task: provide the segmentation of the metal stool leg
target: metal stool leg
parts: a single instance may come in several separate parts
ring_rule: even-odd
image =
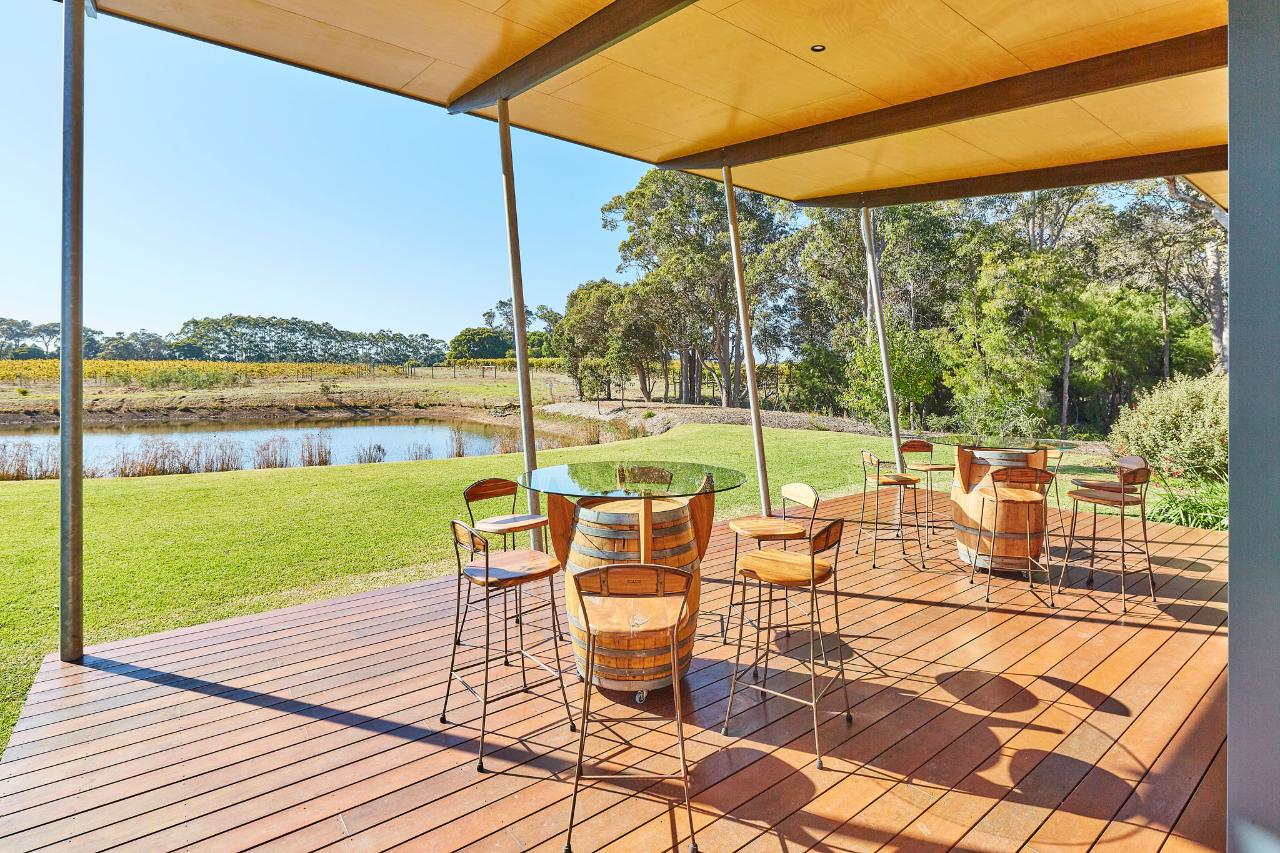
[[[455,610],[455,642],[451,648],[449,668],[446,680],[446,691],[439,720],[443,724],[448,724],[447,709],[451,693],[451,688],[455,670],[457,649],[460,644],[460,624],[462,611],[461,606],[461,574],[459,574],[458,605]],[[468,592],[471,584],[467,583]]]
[[[561,666],[559,649],[556,645],[556,639],[562,637],[559,624],[554,585],[554,576],[548,578],[549,593],[551,597],[549,606],[552,614],[552,644],[555,655],[555,667],[563,702],[569,722],[570,731],[577,731],[567,697],[567,692],[564,682],[563,671]]]
[[[852,723],[851,707],[848,694],[848,680],[846,676],[844,663],[845,655],[842,648],[843,638],[839,614],[840,606],[840,600],[838,591],[837,572],[833,570],[832,581],[833,606],[836,629],[836,651],[838,655],[838,665],[846,709],[845,719],[847,723]],[[839,559],[839,554],[837,549],[835,564]]]
[[[740,611],[739,628],[732,673],[729,697],[727,701],[725,721],[720,734],[728,736],[728,725],[731,715],[733,700],[735,694],[738,677],[745,625],[746,593],[747,585],[745,579],[741,585],[742,593],[742,599]]]
[[[1149,587],[1153,605],[1157,602],[1154,590],[1154,576],[1151,559],[1147,529],[1147,520],[1145,508],[1145,495],[1144,499],[1140,506],[1140,510],[1145,554],[1149,579]]]
[[[999,501],[998,497],[994,502],[993,522],[989,564],[987,568],[988,575],[984,600],[986,603],[990,603],[990,594],[992,579],[994,572],[994,565],[996,545],[996,533],[999,529],[998,521],[999,513]]]
[[[874,509],[873,532],[873,540],[872,569],[876,568],[876,558],[878,549],[880,517],[879,513],[880,505],[880,494],[881,490],[878,485],[875,492]]]
[[[1074,547],[1078,517],[1078,501],[1073,501],[1072,518],[1071,524],[1063,560],[1063,564],[1060,576],[1058,588],[1059,595],[1061,593],[1066,580],[1071,554]]]
[[[816,586],[810,586],[809,659],[811,697],[811,707],[815,745],[816,765],[817,770],[823,768],[818,726],[817,707],[818,695],[816,683],[816,662],[815,643],[817,639],[817,629],[816,625],[817,611]]]
[[[1127,613],[1126,574],[1126,558],[1127,542],[1125,522],[1125,506],[1122,499],[1120,507],[1120,551],[1122,608],[1122,612]]]
[[[862,531],[865,524],[866,494],[867,492],[867,481],[864,472],[864,480],[862,493],[862,497],[859,508],[859,518],[858,527],[855,540],[855,555],[860,554],[860,543]]]
[[[912,486],[913,502],[913,522],[916,532],[917,543],[920,555],[920,571],[926,570],[926,566],[925,545],[921,542],[919,511],[918,501],[919,493],[917,488]],[[925,538],[927,542],[928,533],[926,528]]]
[[[486,772],[483,763],[485,738],[487,731],[487,710],[489,691],[489,673],[491,652],[490,647],[490,615],[491,595],[485,594],[485,644],[484,677],[482,701],[481,728],[477,766],[477,772]]]
[[[568,828],[566,838],[565,853],[572,853],[571,841],[577,798],[580,786],[590,710],[592,687],[594,672],[594,658],[595,644],[594,637],[588,634],[586,656],[586,680],[584,685],[577,757]]]
[[[674,695],[676,732],[690,837],[690,853],[697,853],[697,847],[690,800],[690,777],[685,750],[685,741],[682,724],[683,712],[680,677],[678,670],[678,628],[673,627],[671,634],[671,642],[670,649],[673,697]]]
[[[1092,523],[1089,568],[1087,583],[1088,588],[1092,589],[1094,584],[1094,569],[1097,546],[1097,503],[1092,506]]]

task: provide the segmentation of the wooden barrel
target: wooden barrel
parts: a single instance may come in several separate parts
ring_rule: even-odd
[[[579,501],[574,513],[574,532],[565,569],[570,574],[607,564],[639,562],[640,515],[643,503],[638,499],[586,499]],[[700,588],[699,557],[697,540],[686,502],[673,499],[652,499],[653,523],[652,563],[680,568],[692,572],[688,611],[690,616],[678,633],[679,665],[682,675],[691,662]],[[670,656],[665,641],[657,639],[612,639],[606,644],[598,641],[595,664],[596,684],[604,688],[624,690],[650,690],[671,685]],[[581,614],[581,604],[572,581],[565,578],[566,609],[578,671],[585,676],[586,635]]]
[[[994,532],[994,567],[998,570],[1028,570],[1028,555],[1039,556],[1044,540],[1044,515],[1040,505],[1001,502],[997,516],[995,501],[988,496],[985,500],[978,490],[991,485],[990,471],[1003,467],[1028,467],[1045,468],[1045,452],[1041,451],[961,448],[956,450],[957,468],[952,487],[953,519],[958,555],[965,563],[987,568],[993,563],[990,557]],[[1028,525],[1030,535],[1028,552]]]

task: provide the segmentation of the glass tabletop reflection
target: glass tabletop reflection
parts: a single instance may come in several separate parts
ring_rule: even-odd
[[[633,498],[686,497],[712,492],[721,492],[740,487],[746,480],[745,474],[734,469],[698,463],[650,461],[603,461],[566,464],[537,468],[518,477],[520,484],[532,491],[569,497],[602,497]]]
[[[1077,447],[1079,443],[1049,438],[967,433],[947,433],[949,434],[923,435],[917,434],[903,435],[903,439],[921,439],[937,445],[957,446],[984,449],[1036,450],[1042,449],[1059,450],[1070,450]]]

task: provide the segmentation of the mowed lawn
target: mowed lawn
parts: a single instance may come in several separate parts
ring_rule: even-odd
[[[453,565],[447,520],[466,515],[460,492],[471,481],[490,476],[515,477],[523,467],[520,455],[89,481],[85,484],[85,628],[87,645],[433,576]],[[57,649],[58,565],[58,489],[56,481],[0,483],[0,748],[5,744],[42,656]],[[749,513],[759,503],[748,427],[688,424],[655,437],[540,453],[540,464],[597,459],[655,459],[719,464],[750,472],[747,485],[718,497],[717,516]],[[862,488],[858,454],[863,447],[890,459],[890,441],[878,437],[806,430],[766,430],[766,444],[773,487],[795,480],[810,482],[826,496]],[[951,461],[950,449],[939,447],[934,458]],[[1063,474],[1086,470],[1083,465],[1064,467]]]

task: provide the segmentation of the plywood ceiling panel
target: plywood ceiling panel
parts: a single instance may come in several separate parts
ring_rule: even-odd
[[[520,95],[511,104],[512,121],[519,126],[652,162],[848,116],[1058,64],[1225,24],[1226,0],[1079,0],[1033,3],[1017,0],[700,0]],[[606,6],[604,0],[99,0],[99,9],[440,104],[451,100]],[[1226,70],[1218,70],[735,168],[740,185],[787,198],[804,198],[1226,143]],[[1225,178],[1203,177],[1221,202],[1226,192]],[[808,50],[815,42],[828,46],[820,54]]]
[[[1222,171],[1218,172],[1192,174],[1185,177],[1204,193],[1225,209],[1229,209],[1228,172]]]
[[[1120,135],[1077,103],[1065,101],[974,119],[944,126],[947,132],[1007,162],[1018,169],[1038,168],[1088,160],[1097,160],[1128,156],[1142,153]]]
[[[1024,64],[940,0],[882,0],[878,2],[838,0],[742,0],[724,10],[719,16],[814,66],[823,69],[889,105],[979,84],[1029,70]],[[826,50],[816,53],[810,49],[813,44],[825,44]]]
[[[1140,151],[1149,152],[1227,143],[1228,124],[1227,69],[1219,69],[1136,87],[1091,95],[1077,100],[1080,106],[1106,124]]]
[[[948,5],[1030,67],[1044,68],[1226,24],[1226,3],[1219,0],[1066,0],[1030,3],[1025,0],[944,0]]]
[[[606,57],[757,116],[789,110],[820,99],[848,93],[851,86],[837,77],[810,64],[716,16],[693,6],[673,15],[603,52]]]
[[[120,12],[143,22],[196,35],[206,39],[388,88],[398,89],[428,66],[435,57],[339,27],[256,0],[227,0],[214,4],[200,0],[129,0],[118,3],[100,3],[101,9]]]

